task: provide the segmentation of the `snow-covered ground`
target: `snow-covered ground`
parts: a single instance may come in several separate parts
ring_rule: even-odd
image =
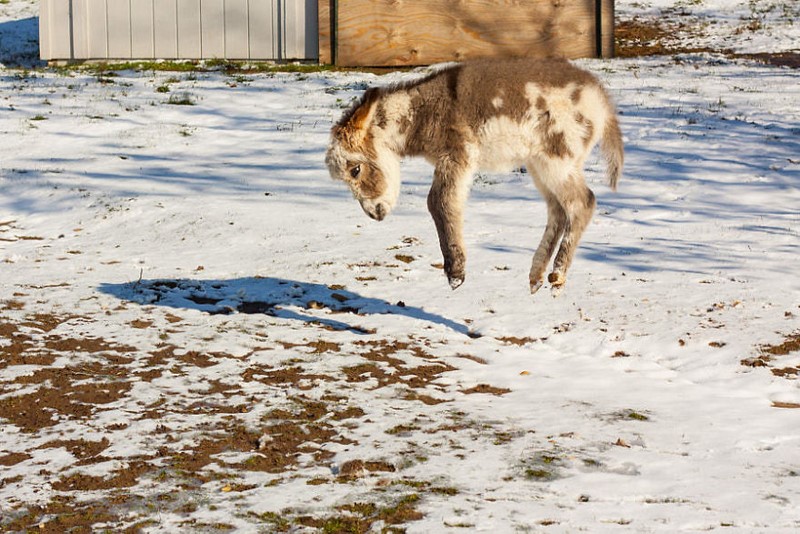
[[[322,160],[331,124],[366,86],[414,78],[421,73],[196,73],[20,70],[36,64],[25,41],[9,39],[35,16],[35,3],[11,0],[0,11],[0,99],[0,500],[0,525],[6,530],[64,532],[75,526],[160,532],[364,531],[396,528],[414,532],[698,532],[796,532],[800,527],[800,79],[799,71],[714,54],[578,61],[606,82],[619,107],[626,144],[626,167],[618,193],[607,190],[599,157],[590,161],[587,176],[599,200],[595,219],[585,234],[563,295],[528,294],[527,270],[545,221],[545,209],[526,173],[477,176],[466,214],[467,282],[452,292],[441,270],[436,232],[424,206],[431,169],[421,160],[404,164],[404,191],[396,211],[381,224],[368,219],[342,186],[329,180]],[[746,53],[796,51],[800,24],[779,14],[797,9],[794,2],[658,1],[616,4],[620,18],[652,17],[674,7],[705,21],[713,47]],[[731,31],[753,14],[755,7],[776,6],[747,32]]]
[[[672,46],[708,49],[744,54],[788,52],[800,50],[800,3],[795,0],[653,0],[631,1],[616,1],[616,14],[619,21],[633,21],[654,22],[669,30],[672,34],[665,37]]]

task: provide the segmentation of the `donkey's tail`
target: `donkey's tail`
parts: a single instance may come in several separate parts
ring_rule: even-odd
[[[606,121],[605,127],[600,144],[601,150],[605,157],[607,164],[607,174],[609,185],[612,190],[616,190],[618,180],[621,175],[624,161],[624,150],[622,136],[618,121],[615,112],[612,110]]]

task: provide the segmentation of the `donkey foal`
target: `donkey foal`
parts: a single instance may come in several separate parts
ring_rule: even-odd
[[[549,209],[545,232],[534,255],[529,277],[532,294],[542,286],[546,268],[559,244],[548,279],[556,295],[563,285],[578,242],[594,211],[595,196],[585,183],[583,171],[585,160],[598,140],[607,161],[609,186],[614,190],[623,165],[623,145],[614,107],[597,78],[563,60],[511,59],[473,61],[446,67],[422,79],[389,87],[368,89],[360,100],[334,125],[325,161],[333,178],[346,182],[368,216],[380,222],[396,205],[400,187],[400,159],[407,156],[422,156],[435,166],[433,181],[428,197],[428,207],[436,226],[444,261],[444,269],[452,288],[458,288],[465,279],[466,254],[462,234],[463,209],[475,171],[506,172],[525,164]]]

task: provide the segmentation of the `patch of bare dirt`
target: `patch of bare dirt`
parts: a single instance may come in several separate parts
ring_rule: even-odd
[[[10,453],[6,454],[0,455],[0,466],[12,466],[32,458],[29,454],[25,453]]]
[[[119,399],[129,390],[131,384],[121,382],[109,384],[85,384],[80,386],[54,387],[42,387],[31,393],[7,397],[0,401],[0,417],[18,427],[25,432],[34,432],[57,424],[63,419],[86,419],[96,413],[98,404],[107,404]]]
[[[511,336],[497,337],[496,339],[501,342],[510,345],[522,346],[534,343],[539,341],[543,341],[545,339],[539,338],[523,337]]]
[[[411,493],[402,497],[392,504],[381,506],[374,503],[359,502],[338,507],[339,514],[320,518],[307,516],[300,516],[296,522],[300,525],[313,528],[320,532],[344,532],[358,534],[363,534],[373,531],[373,525],[378,524],[385,525],[381,532],[403,532],[404,528],[399,530],[396,526],[419,520],[425,516],[417,509],[420,499],[419,494]]]
[[[26,306],[23,302],[15,300],[7,300],[2,302],[2,307],[0,309],[9,311],[20,310]],[[15,294],[14,297],[21,296],[25,295],[19,294]]]
[[[785,336],[785,338],[782,342],[775,344],[766,344],[758,347],[758,355],[741,360],[742,365],[750,367],[762,367],[769,368],[773,375],[789,379],[796,379],[800,374],[800,366],[794,365],[785,366],[781,362],[784,357],[800,352],[800,333],[794,333]]]
[[[229,357],[231,356],[183,349],[172,344],[165,344],[160,346],[155,350],[149,352],[147,358],[143,360],[144,365],[136,371],[136,375],[141,379],[149,382],[162,376],[165,371],[180,375],[185,374],[184,367],[193,368],[208,368],[218,364],[221,356]]]
[[[795,333],[786,336],[783,342],[773,345],[763,345],[758,348],[762,354],[767,354],[773,356],[784,356],[794,352],[800,352],[800,333]]]
[[[305,372],[303,368],[298,365],[276,369],[269,368],[259,365],[252,365],[241,376],[245,382],[257,381],[267,385],[273,386],[290,384],[301,390],[306,390],[314,387],[316,381],[336,381],[332,376]]]
[[[14,513],[10,517],[10,521],[6,521],[2,525],[6,532],[36,532],[46,534],[63,534],[69,532],[91,532],[93,524],[102,523],[117,523],[120,519],[119,515],[113,512],[110,503],[81,503],[71,496],[58,496],[45,505],[36,505]],[[137,532],[138,530],[129,529],[121,532]]]
[[[397,470],[395,466],[387,462],[371,461],[365,461],[361,459],[354,459],[343,463],[340,467],[339,476],[353,479],[363,477],[366,473],[383,472],[394,472]]]
[[[329,352],[333,352],[336,353],[341,352],[341,347],[339,344],[319,339],[305,343],[293,343],[281,342],[281,345],[285,348],[309,347],[312,348],[311,354],[321,354]]]
[[[618,21],[615,27],[615,54],[619,57],[634,57],[658,55],[666,55],[686,53],[713,52],[706,48],[692,48],[681,45],[677,38],[679,33],[690,33],[697,32],[698,28],[685,21],[666,19],[657,20],[636,18]]]
[[[800,69],[800,52],[780,52],[778,53],[770,53],[744,54],[737,56],[752,59],[775,66],[782,67],[786,67],[794,69]]]
[[[399,341],[372,340],[356,342],[356,346],[368,348],[359,354],[367,362],[343,368],[342,372],[347,376],[346,381],[353,383],[358,383],[374,380],[378,384],[372,389],[378,389],[394,385],[405,385],[409,390],[424,389],[432,385],[436,386],[435,382],[445,373],[456,369],[452,366],[439,360],[419,345]],[[409,400],[420,400],[428,404],[435,404],[441,401],[429,396],[410,391],[405,398]],[[415,358],[433,362],[427,365],[413,366],[402,357],[403,353]]]
[[[418,401],[430,406],[439,404],[444,403],[450,401],[448,399],[444,399],[438,398],[428,395],[422,394],[412,390],[408,390],[403,397],[404,400],[413,401]]]
[[[615,53],[617,57],[667,56],[680,54],[703,53],[712,53],[721,54],[733,59],[746,59],[758,61],[769,65],[796,69],[800,68],[800,52],[791,51],[772,53],[738,53],[725,49],[718,49],[702,46],[690,46],[686,44],[690,37],[702,35],[704,23],[673,11],[668,11],[658,18],[645,18],[635,17],[629,20],[618,20],[615,27]],[[744,25],[737,30],[741,33],[759,29],[751,24]]]
[[[402,525],[422,517],[417,505],[422,496],[394,490],[387,495],[385,487],[402,478],[402,465],[391,458],[354,457],[333,472],[334,451],[356,447],[357,430],[370,422],[368,407],[354,405],[348,396],[352,389],[395,387],[398,402],[407,401],[411,418],[426,407],[452,401],[452,391],[436,382],[455,367],[431,351],[431,340],[387,340],[371,337],[348,343],[315,337],[303,342],[259,341],[248,346],[248,354],[237,356],[178,341],[180,334],[171,335],[169,343],[139,348],[117,342],[111,333],[106,340],[77,333],[91,330],[92,317],[24,314],[24,304],[0,312],[0,369],[21,365],[33,366],[0,382],[0,423],[18,426],[26,439],[37,440],[36,448],[10,450],[0,454],[0,466],[14,466],[50,455],[35,451],[63,449],[75,459],[66,467],[41,463],[32,474],[40,483],[19,476],[2,478],[2,485],[45,484],[58,493],[51,502],[37,506],[16,502],[11,513],[0,518],[0,531],[89,532],[99,524],[116,532],[136,532],[150,524],[154,499],[165,513],[185,514],[185,528],[206,528],[198,515],[209,503],[182,497],[208,484],[218,484],[222,493],[258,491],[258,487],[235,479],[245,472],[268,473],[278,485],[308,469],[317,469],[309,484],[359,485],[364,477],[374,478],[380,487],[374,496],[384,504],[336,507],[310,519],[303,510],[289,511],[281,524],[288,528],[320,528],[339,533],[344,524],[365,532],[379,524],[388,531],[402,531]],[[140,455],[122,456],[117,452],[135,426],[153,429]],[[121,321],[127,340],[133,331],[156,328],[159,322],[148,317]],[[191,382],[172,395],[169,383]],[[482,384],[476,391],[500,393],[501,389]],[[456,354],[451,357],[486,363],[475,356]],[[134,386],[142,386],[149,396],[136,398]],[[155,480],[164,490],[154,497],[150,488]],[[325,362],[335,362],[340,355],[347,356],[350,366]],[[272,526],[271,519],[259,518],[257,524]],[[264,402],[277,402],[275,407],[264,409]],[[185,321],[175,315],[171,323]]]
[[[498,396],[502,396],[512,391],[506,388],[500,388],[492,386],[488,384],[479,384],[471,388],[461,390],[461,393],[466,394],[490,394]]]
[[[65,316],[50,314],[37,313],[27,317],[20,325],[28,328],[45,332],[50,332],[62,324],[76,318],[76,316],[67,315]]]
[[[75,491],[79,492],[128,488],[137,484],[141,476],[146,473],[155,471],[157,467],[150,463],[142,461],[135,461],[127,464],[126,466],[114,471],[108,477],[75,473],[65,476],[51,483],[54,490],[59,491]]]
[[[110,441],[105,437],[98,441],[90,441],[82,439],[72,440],[53,440],[37,448],[42,449],[64,448],[80,461],[77,465],[82,465],[87,463],[91,463],[105,450],[110,446]]]

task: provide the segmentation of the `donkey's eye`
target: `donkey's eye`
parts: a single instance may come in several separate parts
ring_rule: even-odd
[[[352,178],[357,178],[359,175],[361,171],[361,165],[357,165],[350,169],[350,174]]]

